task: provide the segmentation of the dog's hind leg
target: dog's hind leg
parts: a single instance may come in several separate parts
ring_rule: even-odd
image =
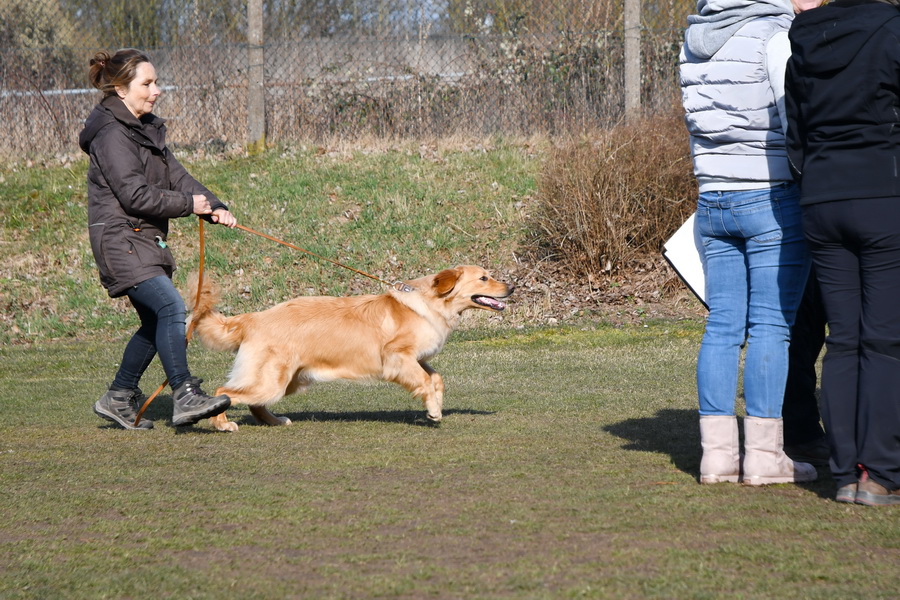
[[[255,417],[257,421],[270,426],[290,425],[292,422],[288,417],[278,416],[269,411],[266,405],[249,405],[248,407],[251,414]]]
[[[238,425],[232,421],[228,420],[225,412],[224,412],[209,419],[211,425],[219,431],[228,432],[234,432],[238,430]],[[215,395],[219,395],[220,391],[218,389]]]
[[[268,410],[265,403],[260,403],[256,394],[248,394],[244,391],[224,386],[217,389],[216,394],[223,394],[228,395],[232,402],[232,405],[242,403],[248,405],[249,410],[256,420],[263,424],[273,426],[290,425],[291,421],[289,418],[275,415]],[[232,432],[238,430],[238,425],[232,421],[228,421],[224,413],[210,419],[210,423],[219,431],[227,431]]]
[[[270,412],[265,405],[248,405],[248,409],[257,421],[265,425],[274,426],[289,425],[293,423],[288,417],[278,416]],[[228,420],[224,412],[210,419],[211,425],[219,431],[234,432],[238,430],[238,424]],[[223,393],[227,395],[234,394],[226,388],[219,388],[216,393],[218,395]]]
[[[268,353],[254,354],[255,360],[248,360],[239,352],[230,379],[225,385],[217,389],[217,394],[226,394],[231,400],[232,404],[247,404],[252,415],[261,423],[274,426],[291,424],[290,418],[273,415],[265,406],[284,397],[293,376],[290,365],[273,357]],[[236,423],[227,420],[224,413],[209,420],[215,428],[221,431],[237,431],[238,427]]]
[[[262,424],[273,426],[290,425],[291,421],[289,418],[275,415],[269,411],[266,405],[282,398],[285,394],[285,387],[280,387],[275,382],[268,385],[257,387],[250,391],[245,388],[228,387],[228,384],[218,389],[216,394],[224,394],[229,396],[234,404],[246,404],[254,418]],[[234,423],[229,423],[235,427],[227,430],[234,431],[238,426]]]

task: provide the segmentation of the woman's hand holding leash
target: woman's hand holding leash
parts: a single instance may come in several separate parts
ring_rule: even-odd
[[[226,209],[221,208],[216,210],[212,213],[212,217],[213,222],[230,228],[234,228],[238,225],[236,217]]]
[[[231,228],[237,227],[237,220],[232,213],[226,209],[220,208],[213,211],[210,204],[205,195],[197,194],[193,196],[193,213],[200,216],[209,215],[212,222]]]

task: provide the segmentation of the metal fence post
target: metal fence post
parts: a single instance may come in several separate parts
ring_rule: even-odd
[[[248,113],[248,132],[247,149],[252,154],[262,152],[266,146],[265,86],[264,47],[263,0],[248,0],[247,8],[248,30],[248,95],[247,99]]]
[[[625,0],[624,9],[624,17],[625,63],[624,67],[625,81],[625,116],[627,122],[632,122],[641,115],[641,106],[641,0]]]

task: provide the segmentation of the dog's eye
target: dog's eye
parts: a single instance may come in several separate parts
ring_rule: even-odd
[[[480,279],[480,280],[485,282],[488,281],[488,277],[486,276],[482,276]]]

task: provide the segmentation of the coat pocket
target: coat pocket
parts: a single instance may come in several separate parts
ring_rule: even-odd
[[[174,259],[169,249],[160,247],[155,241],[126,227],[121,227],[104,231],[101,247],[102,263],[98,260],[98,266],[102,264],[106,269],[101,268],[101,276],[117,281],[126,281],[146,267],[158,266],[171,273],[174,267]]]

